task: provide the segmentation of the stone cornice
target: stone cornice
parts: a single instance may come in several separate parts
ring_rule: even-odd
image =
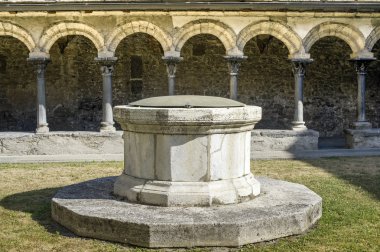
[[[159,10],[170,11],[183,10],[187,11],[198,10],[245,11],[297,11],[301,12],[306,11],[329,12],[364,12],[368,13],[375,12],[380,12],[380,6],[379,1],[365,1],[361,2],[353,1],[307,1],[303,0],[295,1],[254,1],[242,2],[231,0],[227,1],[223,0],[212,1],[214,0],[189,2],[174,0],[169,0],[163,1],[157,0],[135,1],[131,2],[127,1],[111,1],[107,2],[94,0],[90,1],[12,1],[6,1],[2,0],[0,3],[0,11],[15,12],[38,11],[95,11],[99,10],[106,11],[110,11],[119,10],[123,11],[146,10]]]

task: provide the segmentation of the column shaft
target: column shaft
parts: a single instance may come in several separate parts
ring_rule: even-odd
[[[103,106],[102,108],[103,114],[102,118],[105,123],[109,124],[113,124],[112,102],[112,71],[112,67],[104,66],[103,67],[102,73],[103,81]]]
[[[238,96],[238,83],[237,74],[234,74],[230,73],[230,99],[237,100]]]
[[[357,81],[358,85],[357,98],[357,121],[360,122],[365,122],[366,120],[365,101],[366,78],[366,68],[364,64],[365,63],[356,63],[360,65],[356,65],[357,71]]]

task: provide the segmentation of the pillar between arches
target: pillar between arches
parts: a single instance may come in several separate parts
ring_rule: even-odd
[[[99,63],[103,81],[103,88],[102,111],[102,120],[100,130],[102,132],[112,132],[116,131],[114,125],[112,105],[112,76],[114,68],[114,64],[117,62],[117,57],[110,57],[106,58],[94,58]]]
[[[37,111],[37,118],[36,133],[48,133],[49,129],[47,121],[46,110],[46,93],[45,88],[46,84],[45,75],[46,68],[48,64],[50,61],[50,59],[46,57],[41,57],[39,58],[28,58],[27,61],[31,63],[35,66],[35,70],[37,75],[37,97],[36,101]]]
[[[366,89],[366,78],[368,65],[376,58],[354,58],[350,60],[354,63],[354,65],[357,75],[357,86],[358,84],[357,93],[357,121],[353,123],[353,128],[356,129],[368,129],[372,128],[372,124],[366,120],[366,107],[365,97]]]
[[[295,103],[294,116],[292,123],[292,129],[295,130],[307,130],[307,128],[304,121],[303,114],[304,116],[303,107],[303,93],[304,79],[306,70],[306,66],[312,62],[313,62],[313,60],[309,58],[304,58],[300,59],[291,59],[292,64],[292,68],[295,82],[294,83],[294,90],[295,94],[294,99]]]
[[[230,99],[237,100],[238,96],[238,74],[241,63],[248,58],[247,56],[239,55],[229,55],[223,57],[227,60],[228,66],[230,73]]]

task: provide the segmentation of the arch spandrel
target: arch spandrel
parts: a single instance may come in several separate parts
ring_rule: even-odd
[[[192,37],[201,34],[208,34],[216,36],[220,40],[224,46],[227,52],[234,52],[236,47],[236,42],[237,36],[231,28],[225,24],[221,22],[213,20],[197,20],[188,23],[181,27],[179,31],[175,34],[174,39],[174,46],[175,50],[180,52],[184,44]]]
[[[350,47],[354,54],[364,50],[365,48],[365,39],[363,34],[358,29],[347,24],[334,22],[326,22],[321,24],[320,24],[310,30],[308,34],[305,37],[303,41],[304,47],[306,52],[308,52],[314,44],[316,42],[320,39],[329,36],[331,36],[339,38],[346,42]]]
[[[36,44],[33,39],[31,35],[23,28],[17,25],[7,22],[0,22],[0,36],[10,36],[15,38],[19,40],[28,48],[30,52],[34,50],[36,48]]]
[[[278,39],[284,43],[288,49],[290,56],[298,52],[302,51],[302,41],[300,37],[289,27],[283,24],[277,22],[269,21],[263,21],[251,24],[246,27],[239,33],[237,41],[237,46],[242,52],[246,44],[249,40],[259,35],[270,35]]]
[[[98,31],[91,27],[85,24],[81,23],[70,23],[65,22],[56,24],[45,30],[39,41],[39,46],[41,51],[48,53],[55,42],[60,38],[65,36],[74,35],[80,35],[85,37],[89,39],[94,45],[99,52],[104,51],[104,39],[102,35]]]
[[[380,26],[375,28],[374,28],[371,32],[369,36],[367,37],[365,47],[369,50],[367,51],[372,51],[372,50],[375,45],[380,39]]]
[[[134,21],[119,26],[111,32],[107,39],[105,44],[109,51],[115,52],[117,47],[123,39],[130,35],[137,33],[145,33],[151,36],[157,40],[161,44],[163,51],[170,51],[172,46],[172,40],[169,34],[168,34],[159,27],[149,22],[145,21]]]

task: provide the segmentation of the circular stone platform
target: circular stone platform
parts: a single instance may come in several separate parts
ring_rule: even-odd
[[[246,244],[276,239],[282,237],[304,233],[308,229],[322,216],[322,198],[303,185],[266,178],[257,178],[261,184],[261,193],[256,199],[238,204],[208,207],[164,207],[136,204],[118,200],[112,193],[116,177],[108,177],[93,180],[65,187],[58,191],[52,200],[52,218],[78,235],[147,247],[183,247],[206,246],[240,246]]]

